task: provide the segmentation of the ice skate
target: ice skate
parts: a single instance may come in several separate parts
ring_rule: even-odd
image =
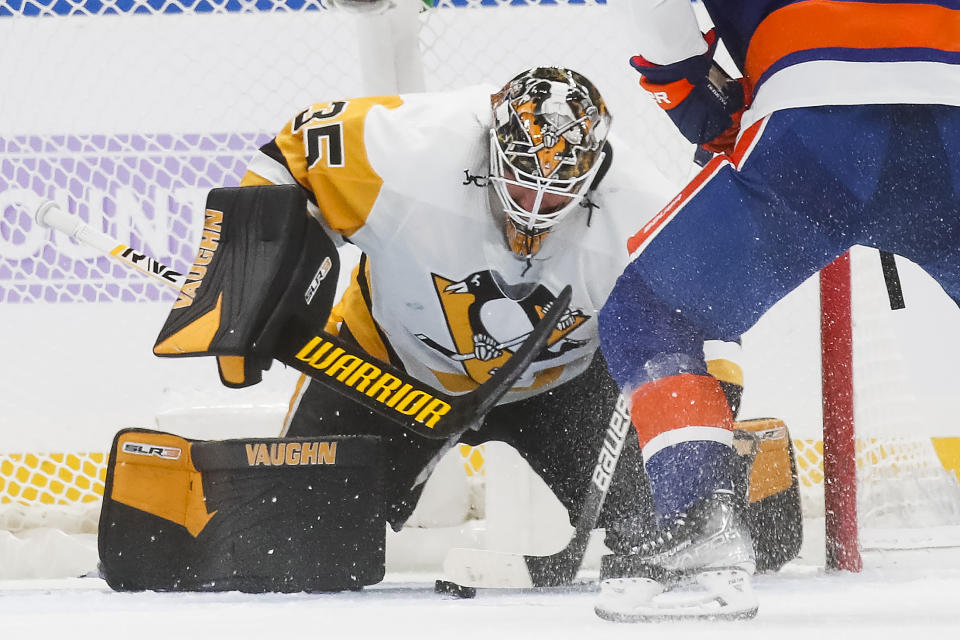
[[[655,538],[646,542],[629,556],[605,556],[601,574],[601,593],[594,610],[602,619],[618,622],[648,622],[683,619],[747,619],[756,615],[758,604],[752,589],[752,577],[755,567],[755,558],[748,532],[737,513],[734,495],[727,491],[719,491],[679,516]]]

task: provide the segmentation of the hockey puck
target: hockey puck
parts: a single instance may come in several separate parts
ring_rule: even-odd
[[[463,586],[450,581],[438,579],[436,580],[434,589],[436,593],[448,595],[464,599],[474,598],[476,595],[476,588],[467,586]]]

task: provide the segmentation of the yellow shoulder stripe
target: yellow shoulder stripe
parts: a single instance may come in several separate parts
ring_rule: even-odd
[[[392,110],[404,103],[399,96],[381,96],[315,104],[296,115],[274,139],[295,179],[302,185],[311,190],[329,227],[336,232],[348,237],[364,225],[379,194],[383,181],[370,165],[364,138],[367,114],[378,105]]]
[[[272,184],[272,182],[250,170],[247,170],[240,183],[241,186],[259,186]]]

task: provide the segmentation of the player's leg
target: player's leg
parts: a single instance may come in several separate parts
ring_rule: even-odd
[[[852,244],[849,216],[863,210],[860,194],[837,177],[831,158],[821,159],[823,138],[839,135],[825,126],[828,121],[840,132],[845,128],[829,116],[815,121],[818,140],[808,143],[811,116],[804,109],[774,114],[744,134],[740,144],[748,150],[737,157],[738,165],[714,159],[690,188],[660,218],[660,224],[638,243],[643,250],[624,271],[600,315],[601,344],[617,383],[629,391],[652,381],[656,385],[640,393],[649,411],[669,401],[680,385],[688,385],[704,411],[715,405],[716,415],[684,416],[662,405],[661,419],[678,421],[664,430],[654,424],[640,442],[686,425],[731,424],[716,384],[704,379],[706,371],[701,347],[705,338],[734,339],[752,326],[772,305],[842,253]],[[678,500],[663,498],[662,516],[690,506],[680,491]],[[716,441],[729,441],[728,434],[700,432]],[[657,479],[647,462],[656,495]]]
[[[764,136],[746,141],[751,152],[737,168],[718,159],[708,166],[674,211],[666,211],[654,238],[624,272],[600,316],[602,345],[614,375],[631,396],[633,422],[637,429],[663,535],[662,542],[640,550],[640,560],[673,574],[702,572],[713,567],[738,567],[748,574],[754,564],[748,532],[737,513],[734,495],[733,417],[720,384],[708,376],[700,348],[705,337],[731,339],[749,328],[769,307],[846,249],[844,238],[826,234],[819,223],[787,205],[759,172],[777,172],[787,177],[802,170],[779,146],[793,135],[790,119],[779,127],[777,114],[762,124]],[[610,605],[611,616],[638,605],[628,599]],[[733,614],[751,614],[747,603]],[[840,211],[847,205],[839,197],[835,207]],[[709,541],[721,539],[724,545],[714,545]],[[679,552],[694,547],[695,553]]]
[[[776,194],[786,207],[815,221],[833,237],[891,251],[912,259],[934,277],[954,300],[960,300],[960,138],[960,109],[941,105],[863,105],[809,109],[785,114],[781,120],[790,123],[781,146],[764,150],[764,159],[753,172],[769,185],[786,176],[776,187]],[[796,479],[769,471],[793,468],[792,451],[787,437],[776,440],[765,439],[753,470],[757,481],[748,495],[748,520],[758,554],[758,568],[775,569],[797,552],[801,540],[799,502]],[[798,158],[804,165],[787,168],[783,158]],[[776,484],[788,487],[781,491],[767,494]],[[780,465],[767,464],[779,457]]]
[[[774,303],[854,243],[883,242],[882,248],[934,252],[942,245],[958,246],[952,225],[936,217],[957,219],[953,185],[956,166],[948,153],[937,153],[951,145],[935,141],[955,137],[955,127],[941,126],[939,136],[922,116],[903,117],[910,106],[827,107],[779,112],[759,124],[760,138],[747,131],[737,151],[750,150],[735,172],[731,166],[707,166],[713,172],[693,189],[649,246],[625,271],[600,318],[604,350],[621,385],[638,388],[633,394],[633,416],[640,435],[659,515],[695,512],[711,499],[706,495],[709,488],[724,489],[725,449],[704,441],[721,442],[730,417],[722,413],[718,390],[702,379],[703,369],[694,351],[704,335],[727,337],[742,333]],[[929,210],[932,203],[941,210],[918,219],[918,211]],[[914,176],[911,181],[890,176]]]
[[[750,532],[756,559],[756,571],[776,571],[798,555],[803,537],[802,515],[794,452],[787,425],[780,420],[771,418],[755,419],[742,419],[738,416],[744,381],[742,365],[742,349],[739,341],[723,341],[711,340],[704,343],[704,354],[708,372],[719,381],[735,418],[734,439],[735,458],[733,475],[735,495],[741,500],[744,517]]]

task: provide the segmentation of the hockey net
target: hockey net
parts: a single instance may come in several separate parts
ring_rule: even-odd
[[[648,152],[679,187],[692,171],[692,149],[641,91],[625,60],[633,53],[628,37],[601,0],[441,0],[428,9],[420,0],[396,0],[396,9],[380,14],[329,10],[321,0],[21,0],[0,5],[0,230],[0,293],[4,322],[0,388],[5,389],[0,434],[0,540],[51,531],[95,535],[106,453],[114,433],[125,426],[158,427],[198,439],[277,434],[293,379],[291,372],[270,371],[261,385],[241,391],[220,389],[207,363],[157,361],[148,351],[172,301],[171,293],[82,246],[32,225],[29,213],[46,197],[121,240],[181,270],[192,261],[205,194],[212,187],[237,184],[251,153],[301,107],[317,101],[361,95],[443,90],[482,82],[497,87],[527,66],[566,65],[583,73],[599,86],[614,116],[614,129],[624,142]],[[949,482],[957,465],[950,424],[938,426],[941,443],[928,437],[930,423],[921,421],[909,444],[896,440],[896,428],[862,436],[861,497],[876,495],[902,503],[898,489],[874,488],[873,477],[894,477],[875,486],[902,485],[905,478],[935,477],[943,503],[931,512],[950,515],[956,507]],[[442,471],[448,491],[440,491],[412,522],[421,529],[454,527],[461,543],[502,506],[490,507],[490,461],[507,459],[462,447]],[[817,392],[806,396],[806,408],[788,416],[778,401],[794,391],[763,387],[744,408],[785,418],[796,439],[805,500],[811,514],[822,513],[822,452]],[[555,551],[569,532],[560,525],[543,534]],[[747,350],[768,352],[761,328]],[[811,302],[798,295],[792,303],[809,310]],[[511,512],[535,513],[527,506]]]

